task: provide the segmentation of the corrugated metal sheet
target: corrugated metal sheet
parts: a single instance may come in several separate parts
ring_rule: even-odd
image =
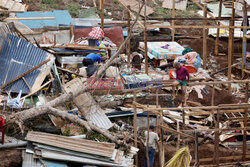
[[[19,18],[42,17],[55,17],[55,19],[51,20],[22,20],[19,22],[21,22],[30,28],[36,29],[37,28],[42,28],[46,26],[49,27],[57,27],[60,25],[70,25],[71,23],[74,24],[73,20],[68,11],[66,10],[61,10],[63,11],[58,11],[40,12],[35,12],[37,11],[31,12],[18,13],[15,15]]]
[[[27,11],[28,5],[24,4],[21,3],[14,0],[0,0],[0,6],[1,6],[8,9],[10,11]]]
[[[4,42],[2,49],[0,53],[0,85],[7,83],[30,69],[35,66],[48,59],[48,56],[46,52],[36,47],[30,43],[25,40],[15,36],[8,34],[7,37]],[[22,79],[19,79],[19,80],[10,85],[5,88],[5,90],[10,90],[10,88],[12,92],[18,92],[22,89],[22,92],[26,94],[30,92],[30,91],[28,87]],[[26,80],[30,87],[32,87],[36,79],[41,71],[40,70],[43,66],[39,68],[24,76],[25,80]]]
[[[104,157],[111,158],[113,155],[115,147],[115,143],[99,142],[89,140],[81,139],[69,138],[69,137],[51,134],[38,132],[29,131],[25,139],[29,141],[30,141],[47,145],[73,151],[95,155],[103,156]]]
[[[99,107],[97,103],[93,98],[89,92],[86,92],[74,98],[73,101],[74,102],[81,113],[87,120],[89,122],[99,127],[104,129],[108,129],[112,127],[113,125],[112,123],[107,116],[106,116],[104,111]],[[84,88],[83,82],[81,79],[77,78],[73,80],[72,80],[64,85],[63,87],[66,93],[71,93],[75,94],[79,90]]]

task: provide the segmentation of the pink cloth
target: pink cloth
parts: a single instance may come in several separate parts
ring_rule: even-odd
[[[186,63],[189,64],[193,64],[198,60],[196,59],[197,53],[195,52],[190,52],[184,55],[184,56],[186,59]]]

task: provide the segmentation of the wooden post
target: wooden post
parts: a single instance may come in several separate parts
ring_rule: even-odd
[[[100,0],[100,4],[101,16],[101,28],[104,32],[104,0]]]
[[[218,48],[219,40],[220,28],[217,28],[217,31],[215,45],[215,55],[217,56],[219,52]],[[222,0],[220,0],[219,7],[219,12],[218,17],[221,18],[222,4]],[[221,25],[219,20],[218,22],[218,26],[220,26]]]
[[[177,143],[177,151],[180,147],[180,134],[178,134]],[[178,120],[177,121],[177,132],[180,132],[180,124]]]
[[[172,0],[172,18],[175,18],[175,0]],[[175,30],[173,26],[172,28],[172,32],[171,30],[172,36],[172,41],[174,41],[175,35]],[[176,25],[175,24],[175,20],[172,20],[172,26]]]
[[[232,69],[231,65],[232,57],[232,48],[233,42],[232,44],[233,40],[233,33],[232,28],[229,28],[229,34],[228,49],[228,81],[231,81],[231,73]],[[228,88],[229,94],[233,93],[231,91],[231,83],[228,84]],[[233,20],[230,20],[230,26],[234,25],[233,24]]]
[[[247,40],[245,35],[247,34],[247,30],[245,29],[243,29],[243,34],[242,49],[242,70],[241,68],[242,72],[242,78],[243,80],[244,76],[245,62],[244,61],[246,53],[247,43],[246,44]],[[248,20],[247,19],[247,12],[246,1],[242,2],[244,3],[243,10],[243,26],[244,26],[248,25],[246,24]]]
[[[232,80],[231,79],[231,73],[232,69],[231,65],[232,65],[234,48],[233,46],[234,34],[234,28],[229,28],[229,34],[228,49],[228,81]],[[232,17],[230,21],[230,26],[234,26],[234,17],[235,13],[234,6],[234,0],[232,0]],[[233,93],[231,91],[231,84],[229,84],[228,87],[229,94]]]
[[[195,131],[195,166],[198,167],[199,167],[199,156],[198,143],[198,133],[199,132]]]
[[[147,143],[146,148],[146,153],[147,163],[147,167],[151,166],[150,165],[149,156],[149,150],[148,152],[149,144],[149,111],[147,111],[147,141],[146,145]]]
[[[215,139],[214,146],[215,152],[214,159],[217,167],[219,167],[219,131],[216,131],[215,134]],[[220,111],[218,108],[217,113],[217,118],[216,127],[218,130],[219,126],[219,119],[220,115],[219,111]]]
[[[147,20],[146,13],[146,6],[147,0],[144,0],[144,6],[145,4],[144,9],[144,48],[145,52],[144,50],[145,62],[145,73],[148,74],[148,58],[147,51],[148,53],[147,42],[147,31],[146,18]]]
[[[231,38],[232,42],[231,41],[232,45],[231,43],[232,46],[232,55],[230,67],[233,63],[234,59],[234,27],[232,30],[232,40]],[[232,26],[236,25],[235,24],[234,22],[235,12],[234,4],[235,0],[232,0],[232,14],[231,18],[232,22]]]
[[[207,59],[207,39],[208,29],[204,27],[203,28],[203,69],[206,69]],[[205,3],[204,8],[204,12],[203,10],[204,16],[205,21],[204,19],[203,24],[205,27],[207,24],[207,19],[206,21],[207,15],[207,6]]]
[[[159,123],[159,115],[157,115],[156,118],[156,132],[159,132],[159,125],[158,127]],[[158,89],[156,91],[156,106],[158,109],[159,105],[159,102]]]
[[[163,110],[161,110],[160,113],[160,117],[161,131],[161,136],[160,134],[161,138],[161,167],[164,167],[165,165],[165,156],[164,141],[164,137],[163,139],[164,135],[162,126],[163,124]]]
[[[243,137],[243,153],[242,158],[244,161],[246,157],[247,143],[247,138],[246,140],[247,134],[246,130],[244,130]],[[245,88],[245,103],[248,103],[248,93],[249,85],[250,84],[246,83]],[[246,109],[248,108],[244,109],[244,128],[248,127],[247,126],[247,119],[248,109]]]
[[[137,142],[137,112],[135,104],[134,106],[133,104],[134,116],[133,122],[134,126],[134,146],[137,148],[138,147]],[[137,167],[138,165],[138,154],[135,155],[135,161]],[[133,92],[133,101],[136,102],[136,92]]]
[[[130,39],[127,43],[127,53],[128,59],[128,63],[129,65],[131,61],[130,58],[131,60],[130,55]],[[128,15],[128,21],[127,22],[128,30],[127,31],[129,35],[129,33],[131,30],[130,26],[131,28],[130,21],[131,18],[130,17],[130,12],[128,11],[127,13]],[[130,11],[130,6],[128,6],[128,8]]]
[[[212,94],[211,101],[211,106],[214,106],[214,102],[215,88],[215,84],[213,84]],[[214,113],[214,110],[213,108],[212,113],[214,124],[216,121]]]

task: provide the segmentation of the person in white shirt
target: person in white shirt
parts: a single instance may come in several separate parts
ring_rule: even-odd
[[[156,146],[158,146],[159,137],[157,133],[154,132],[154,126],[151,125],[149,128],[149,139],[148,151],[149,159],[150,167],[153,167],[154,159],[155,154]],[[145,145],[145,154],[144,163],[144,167],[148,167],[147,164],[147,137],[148,133],[146,130],[145,133],[146,140]]]

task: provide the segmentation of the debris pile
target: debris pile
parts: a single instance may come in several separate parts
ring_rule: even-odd
[[[100,3],[100,18],[72,18],[72,14],[68,10],[40,11],[29,11],[28,6],[21,1],[7,0],[1,0],[0,5],[2,17],[0,24],[0,124],[2,140],[1,152],[10,152],[21,157],[22,166],[117,166],[141,166],[145,165],[164,166],[178,163],[176,157],[185,156],[182,163],[198,166],[204,164],[234,162],[248,159],[249,132],[248,123],[250,105],[249,100],[249,50],[247,50],[247,37],[248,31],[242,31],[238,28],[234,33],[235,37],[243,38],[242,58],[236,59],[228,59],[228,66],[220,69],[220,54],[207,51],[207,36],[204,31],[208,29],[208,34],[217,37],[222,36],[233,40],[232,30],[212,28],[219,21],[221,26],[230,25],[226,17],[232,16],[230,11],[226,10],[225,4],[205,2],[205,3],[192,2],[204,11],[194,11],[201,15],[206,14],[208,8],[212,23],[210,28],[206,28],[207,24],[199,25],[204,30],[203,43],[204,50],[200,53],[201,43],[191,45],[196,37],[189,37],[193,34],[182,34],[178,26],[190,27],[178,24],[175,32],[175,19],[174,9],[171,20],[166,17],[146,20],[156,14],[154,6],[158,6],[165,10],[173,8],[184,11],[190,7],[189,1],[180,1],[176,2],[167,0],[161,2],[151,1],[146,4],[140,1],[131,1],[117,0],[114,4],[118,3],[123,10],[123,14],[126,20],[104,19],[104,13],[110,14]],[[241,17],[237,17],[236,26],[240,20],[244,26],[241,10],[237,8],[237,12]],[[6,166],[11,166],[5,155],[0,161]],[[189,41],[186,46],[181,38]],[[203,19],[195,16],[194,21]],[[92,0],[93,6],[97,6],[95,0]],[[232,54],[229,46],[227,54]],[[82,5],[85,10],[90,7]],[[209,19],[204,15],[203,21]],[[224,9],[218,13],[219,8]],[[239,69],[243,76],[239,75]]]

